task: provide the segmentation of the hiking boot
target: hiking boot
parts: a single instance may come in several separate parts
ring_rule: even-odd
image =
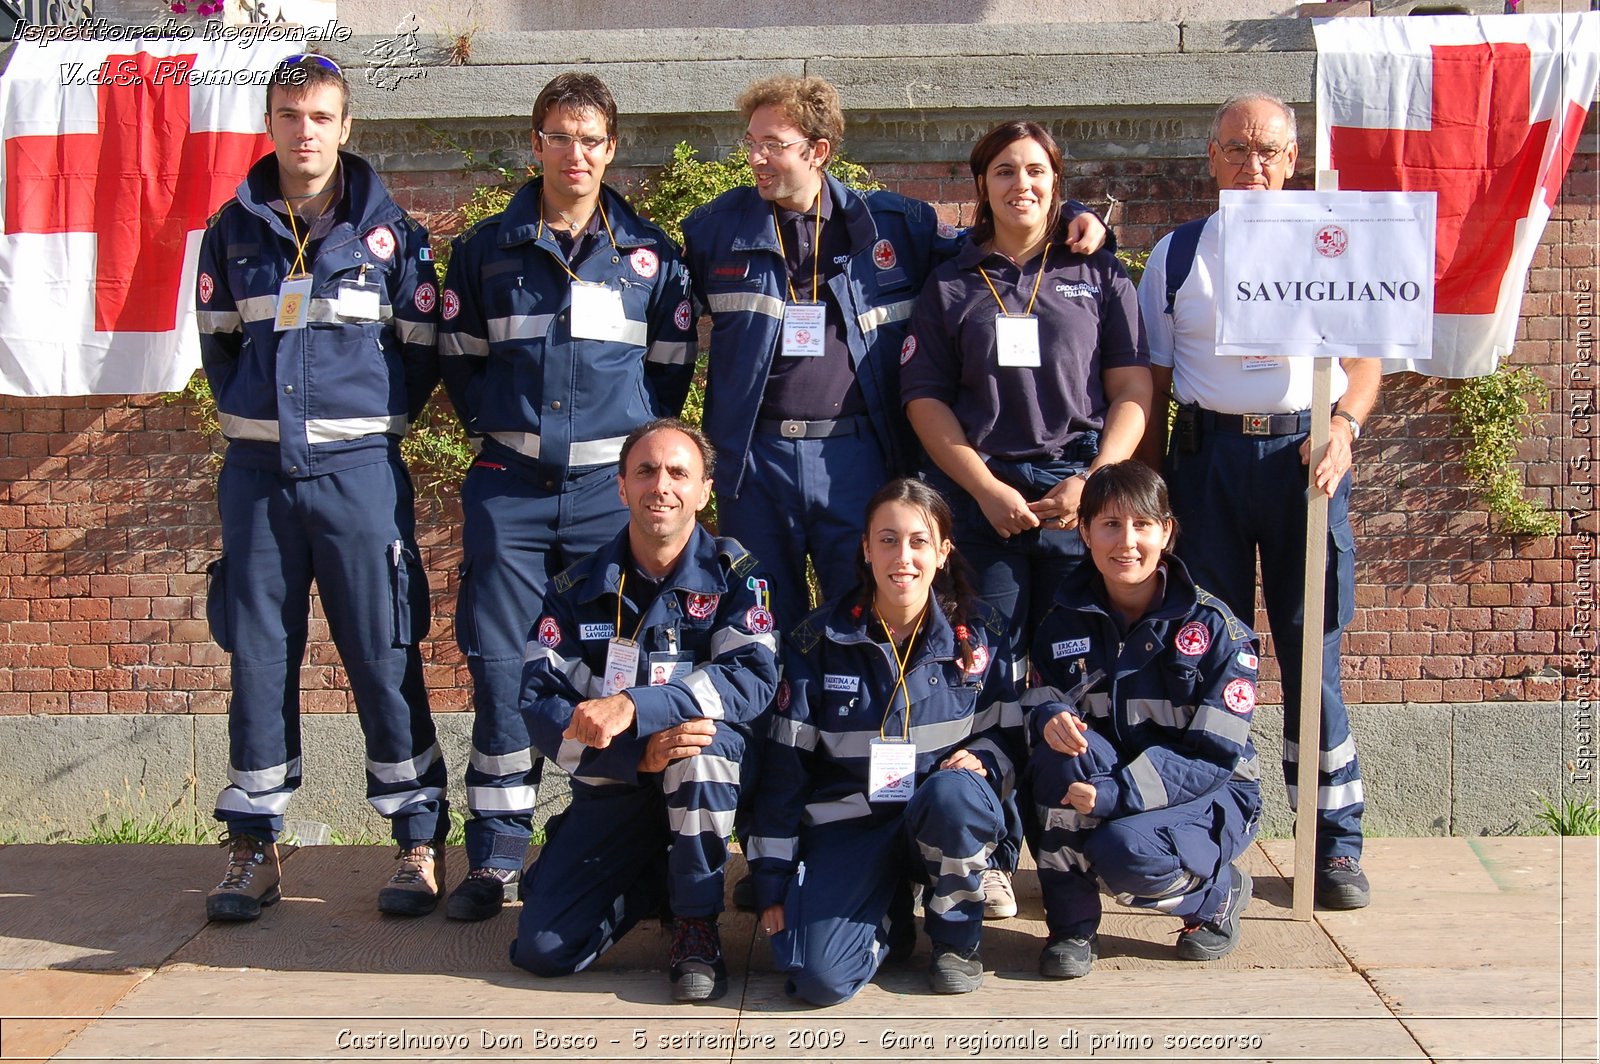
[[[964,952],[950,945],[934,941],[928,977],[930,987],[935,993],[948,994],[961,994],[973,992],[983,984],[983,965],[978,945]]]
[[[220,844],[230,849],[229,863],[223,880],[209,892],[205,901],[208,920],[236,922],[256,920],[260,915],[262,908],[280,901],[280,863],[276,844],[248,835],[225,832]]]
[[[1324,908],[1336,910],[1351,910],[1366,907],[1370,901],[1370,885],[1357,859],[1346,856],[1323,858],[1318,864],[1315,875],[1315,901]]]
[[[1055,979],[1070,979],[1081,978],[1088,975],[1093,961],[1097,955],[1097,938],[1093,935],[1072,937],[1061,935],[1051,936],[1039,959],[1039,972],[1043,977]]]
[[[1181,959],[1195,961],[1215,960],[1227,955],[1237,946],[1240,936],[1240,917],[1252,898],[1252,878],[1235,866],[1230,866],[1231,884],[1228,895],[1215,915],[1206,922],[1186,922],[1176,946],[1177,956]]]
[[[432,844],[421,844],[400,851],[397,855],[400,865],[385,887],[380,890],[378,897],[378,909],[385,913],[402,916],[422,916],[433,912],[443,894],[444,856],[442,847]]]
[[[475,868],[451,893],[448,899],[446,915],[451,919],[465,921],[479,921],[491,918],[500,912],[504,904],[517,898],[521,876],[519,870],[500,868]]]
[[[673,935],[669,956],[670,979],[674,1001],[693,1002],[714,1000],[723,997],[727,990],[727,972],[721,949],[718,925],[714,918],[674,916]]]
[[[981,886],[984,893],[983,920],[999,920],[1011,918],[1017,914],[1018,908],[1011,880],[1011,874],[995,867],[983,871],[981,878]]]

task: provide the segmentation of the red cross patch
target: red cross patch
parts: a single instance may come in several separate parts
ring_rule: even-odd
[[[545,647],[554,648],[559,645],[561,638],[559,626],[552,617],[546,616],[539,621],[537,639]]]
[[[952,239],[956,236],[957,232],[956,228],[950,223],[941,221],[937,226],[937,233],[940,238],[947,239]]]
[[[1242,715],[1251,713],[1255,705],[1255,687],[1247,680],[1240,677],[1229,682],[1224,689],[1222,697],[1225,705],[1232,712]]]
[[[367,233],[365,237],[365,243],[373,255],[384,261],[389,261],[394,255],[396,243],[393,233],[386,227],[380,226]]]
[[[1208,649],[1211,639],[1210,631],[1199,621],[1191,621],[1182,626],[1174,640],[1174,646],[1180,654],[1197,658]]]
[[[772,632],[774,624],[772,614],[767,610],[759,606],[755,606],[748,610],[745,619],[746,627],[758,634],[766,634]]]
[[[207,273],[201,272],[198,279],[198,292],[201,302],[209,304],[214,294],[215,285],[212,277]]]
[[[972,664],[966,671],[967,675],[974,676],[982,674],[989,664],[989,652],[986,646],[980,644],[972,648]]]
[[[779,684],[776,693],[775,704],[777,709],[781,712],[786,711],[791,703],[792,694],[788,680],[782,680]]]
[[[704,619],[711,616],[715,611],[720,600],[720,595],[713,593],[691,593],[686,596],[686,612],[692,617],[698,619]]]
[[[880,270],[887,270],[895,266],[897,259],[893,245],[886,239],[880,239],[873,247],[873,261]]]
[[[917,348],[917,342],[915,336],[909,334],[903,342],[900,354],[900,365],[906,365],[914,355]]]
[[[650,279],[656,276],[659,266],[659,259],[656,253],[648,248],[638,248],[630,257],[630,263],[635,272],[643,278]]]
[[[1318,253],[1324,257],[1335,258],[1341,256],[1348,248],[1348,235],[1344,229],[1337,225],[1326,225],[1319,229],[1315,235],[1315,247]]]
[[[674,324],[681,331],[686,331],[692,326],[692,313],[690,301],[685,298],[677,307],[674,314]]]
[[[454,319],[460,313],[460,298],[453,290],[446,288],[443,293],[441,317],[446,321]]]
[[[417,309],[424,314],[429,313],[433,310],[437,300],[436,291],[433,284],[425,282],[417,286],[414,296],[414,302]]]

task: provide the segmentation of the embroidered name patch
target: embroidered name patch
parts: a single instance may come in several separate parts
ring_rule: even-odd
[[[580,638],[585,641],[600,640],[607,640],[613,638],[615,631],[615,626],[611,623],[592,623],[580,625]]]
[[[1052,656],[1057,659],[1075,655],[1083,655],[1090,652],[1090,640],[1086,638],[1079,639],[1059,641],[1052,644]]]
[[[825,674],[824,679],[824,690],[830,692],[853,693],[859,690],[859,677],[855,676],[835,674]]]

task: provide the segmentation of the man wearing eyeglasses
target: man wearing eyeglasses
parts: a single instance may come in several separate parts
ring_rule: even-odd
[[[546,84],[533,105],[533,151],[541,175],[520,188],[504,211],[479,223],[455,240],[441,299],[440,369],[462,423],[482,449],[461,486],[465,529],[455,632],[473,679],[475,719],[466,783],[471,816],[465,828],[470,873],[449,897],[447,916],[462,920],[485,920],[515,896],[529,838],[542,759],[535,756],[518,703],[524,652],[552,577],[612,540],[628,521],[613,481],[615,466],[629,431],[655,417],[680,411],[693,370],[694,341],[687,279],[677,249],[659,228],[644,220],[603,179],[617,146],[617,107],[607,86],[591,74],[565,73]]]
[[[1158,394],[1171,393],[1180,405],[1164,466],[1181,532],[1175,547],[1198,585],[1222,598],[1239,618],[1254,616],[1256,558],[1259,550],[1263,594],[1281,672],[1284,701],[1284,770],[1293,802],[1297,775],[1301,645],[1304,634],[1303,584],[1312,361],[1270,356],[1218,357],[1215,352],[1215,287],[1220,268],[1220,228],[1210,218],[1191,223],[1157,242],[1138,289]],[[1340,681],[1340,645],[1343,628],[1353,618],[1354,544],[1348,513],[1353,445],[1377,398],[1380,374],[1377,360],[1346,359],[1333,370],[1334,415],[1326,454],[1315,470],[1315,485],[1328,495],[1327,610],[1323,631],[1322,719],[1317,826],[1316,898],[1325,908],[1352,909],[1368,905],[1370,886],[1361,868],[1363,787]],[[1219,188],[1277,192],[1294,171],[1298,153],[1294,111],[1276,97],[1254,92],[1230,98],[1216,113],[1208,146],[1209,172]],[[1167,450],[1165,417],[1152,417],[1140,453],[1154,465]]]
[[[299,674],[308,634],[309,589],[315,580],[366,739],[367,800],[391,822],[401,865],[378,896],[379,909],[397,915],[422,915],[436,907],[444,878],[442,840],[449,826],[445,767],[430,715],[418,645],[429,624],[428,588],[415,543],[413,494],[398,443],[436,385],[436,279],[426,232],[397,206],[367,162],[341,150],[351,131],[348,85],[336,63],[319,55],[286,58],[267,87],[266,122],[274,152],[254,165],[232,200],[212,218],[202,240],[195,293],[202,360],[228,445],[217,487],[224,556],[209,567],[207,613],[215,640],[232,655],[228,782],[215,803],[231,858],[225,877],[207,896],[208,917],[220,921],[252,920],[281,897],[276,842],[290,798],[300,782]]]

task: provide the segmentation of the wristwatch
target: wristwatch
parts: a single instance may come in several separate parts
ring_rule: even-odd
[[[1361,424],[1355,417],[1347,411],[1341,409],[1337,409],[1333,412],[1333,416],[1339,417],[1345,420],[1349,425],[1353,441],[1359,439],[1361,434]]]

